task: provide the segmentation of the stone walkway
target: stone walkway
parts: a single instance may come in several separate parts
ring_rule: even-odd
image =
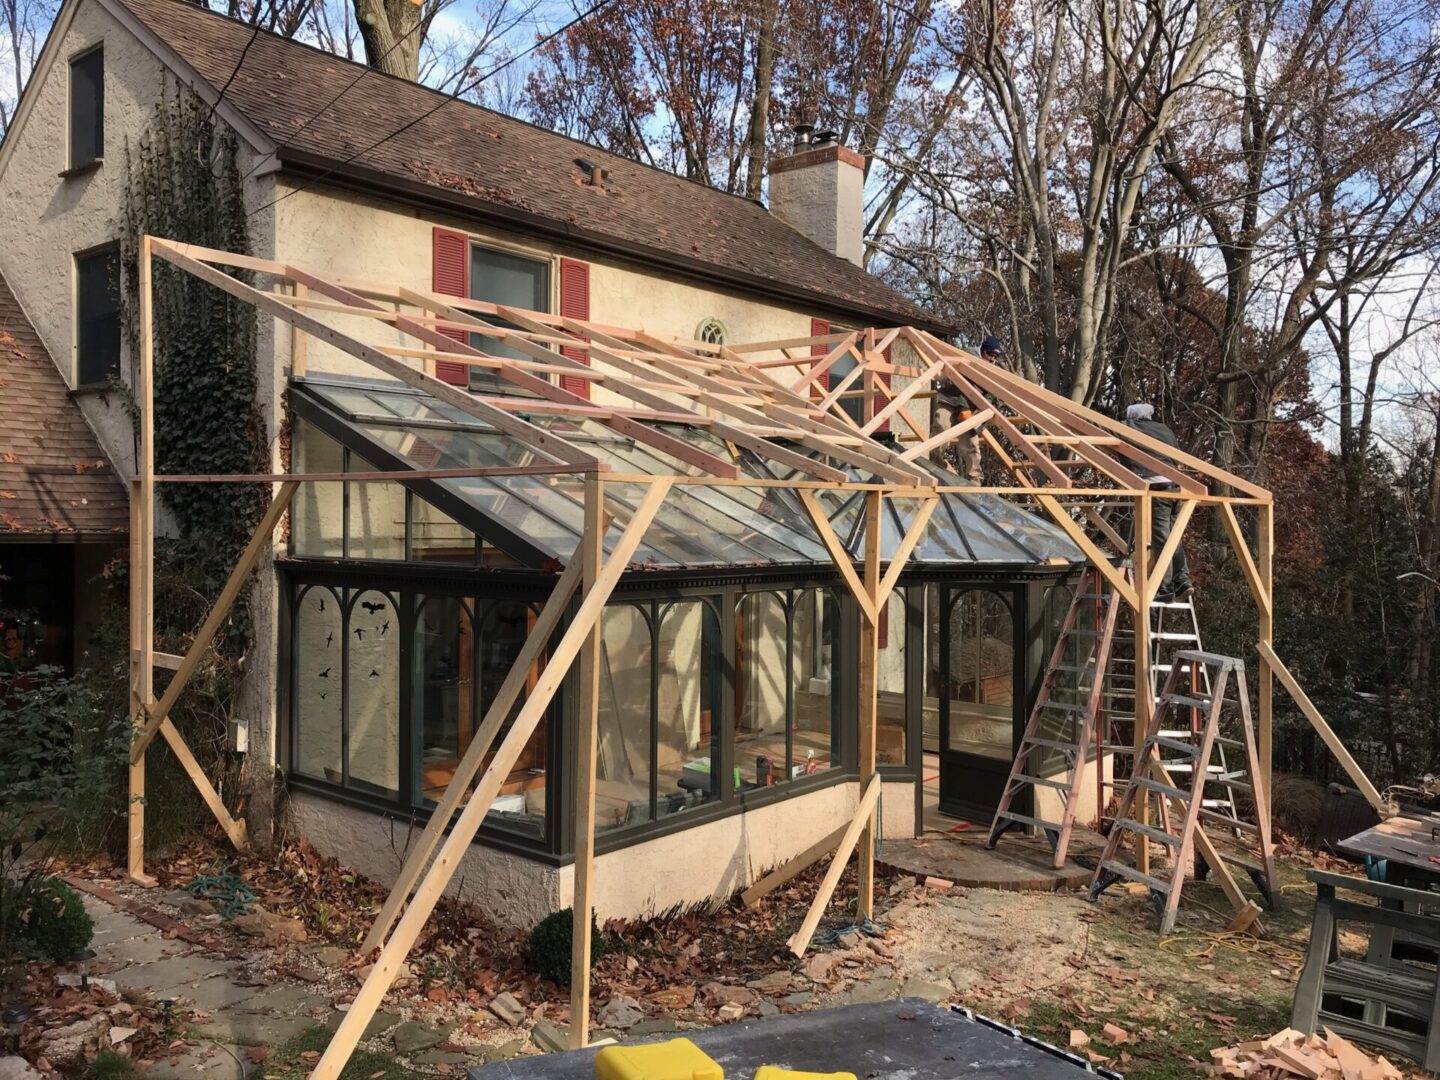
[[[163,936],[159,929],[88,894],[83,899],[96,928],[92,946],[97,955],[94,965],[98,980],[108,980],[121,989],[143,990],[160,1000],[175,1000],[208,1016],[179,1033],[194,1045],[177,1057],[156,1063],[146,1073],[153,1080],[201,1076],[218,1080],[243,1080],[257,1068],[246,1059],[247,1046],[277,1046],[301,1032],[338,1014],[327,999],[298,984],[249,985],[238,964],[180,940]]]

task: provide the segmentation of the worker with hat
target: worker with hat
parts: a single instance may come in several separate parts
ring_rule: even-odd
[[[1163,602],[1188,601],[1194,593],[1182,542],[1176,549],[1173,559],[1167,567],[1156,599]],[[1126,409],[1125,425],[1177,449],[1179,445],[1176,435],[1168,425],[1156,419],[1154,405],[1139,401]],[[1176,500],[1169,498],[1152,499],[1150,547],[1152,560],[1157,556],[1169,539],[1177,507]],[[1151,490],[1158,493],[1176,493],[1181,489],[1171,478],[1151,469],[1145,477]],[[1152,451],[1153,456],[1168,465],[1173,463],[1169,458]]]
[[[952,443],[955,467],[962,480],[977,486],[983,486],[983,468],[981,458],[980,434],[978,428],[973,428],[956,437]],[[969,402],[956,386],[942,375],[936,382],[937,408],[949,413],[948,429],[973,417]],[[1003,348],[997,337],[989,336],[981,343],[981,358],[997,363]]]

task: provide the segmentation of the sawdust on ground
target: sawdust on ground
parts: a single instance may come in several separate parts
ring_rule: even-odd
[[[1039,990],[1055,984],[1076,973],[1076,964],[1085,954],[1095,908],[1074,894],[957,889],[945,893],[927,894],[903,900],[884,915],[891,932],[888,939],[899,975],[933,981],[948,980],[963,998],[970,988],[983,985],[988,996]]]

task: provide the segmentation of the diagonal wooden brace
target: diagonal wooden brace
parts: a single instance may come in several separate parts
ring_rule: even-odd
[[[274,531],[299,486],[299,482],[289,481],[283,483],[260,520],[218,598],[177,668],[165,692],[158,702],[142,702],[141,707],[146,716],[145,724],[137,732],[131,748],[130,762],[138,763],[195,671],[260,556],[271,543]]]

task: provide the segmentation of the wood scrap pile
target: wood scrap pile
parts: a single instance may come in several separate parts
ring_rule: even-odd
[[[1288,1028],[1270,1036],[1212,1050],[1208,1075],[1246,1080],[1292,1080],[1297,1077],[1307,1080],[1402,1080],[1403,1073],[1383,1056],[1373,1057],[1326,1027],[1323,1034],[1310,1035]]]

